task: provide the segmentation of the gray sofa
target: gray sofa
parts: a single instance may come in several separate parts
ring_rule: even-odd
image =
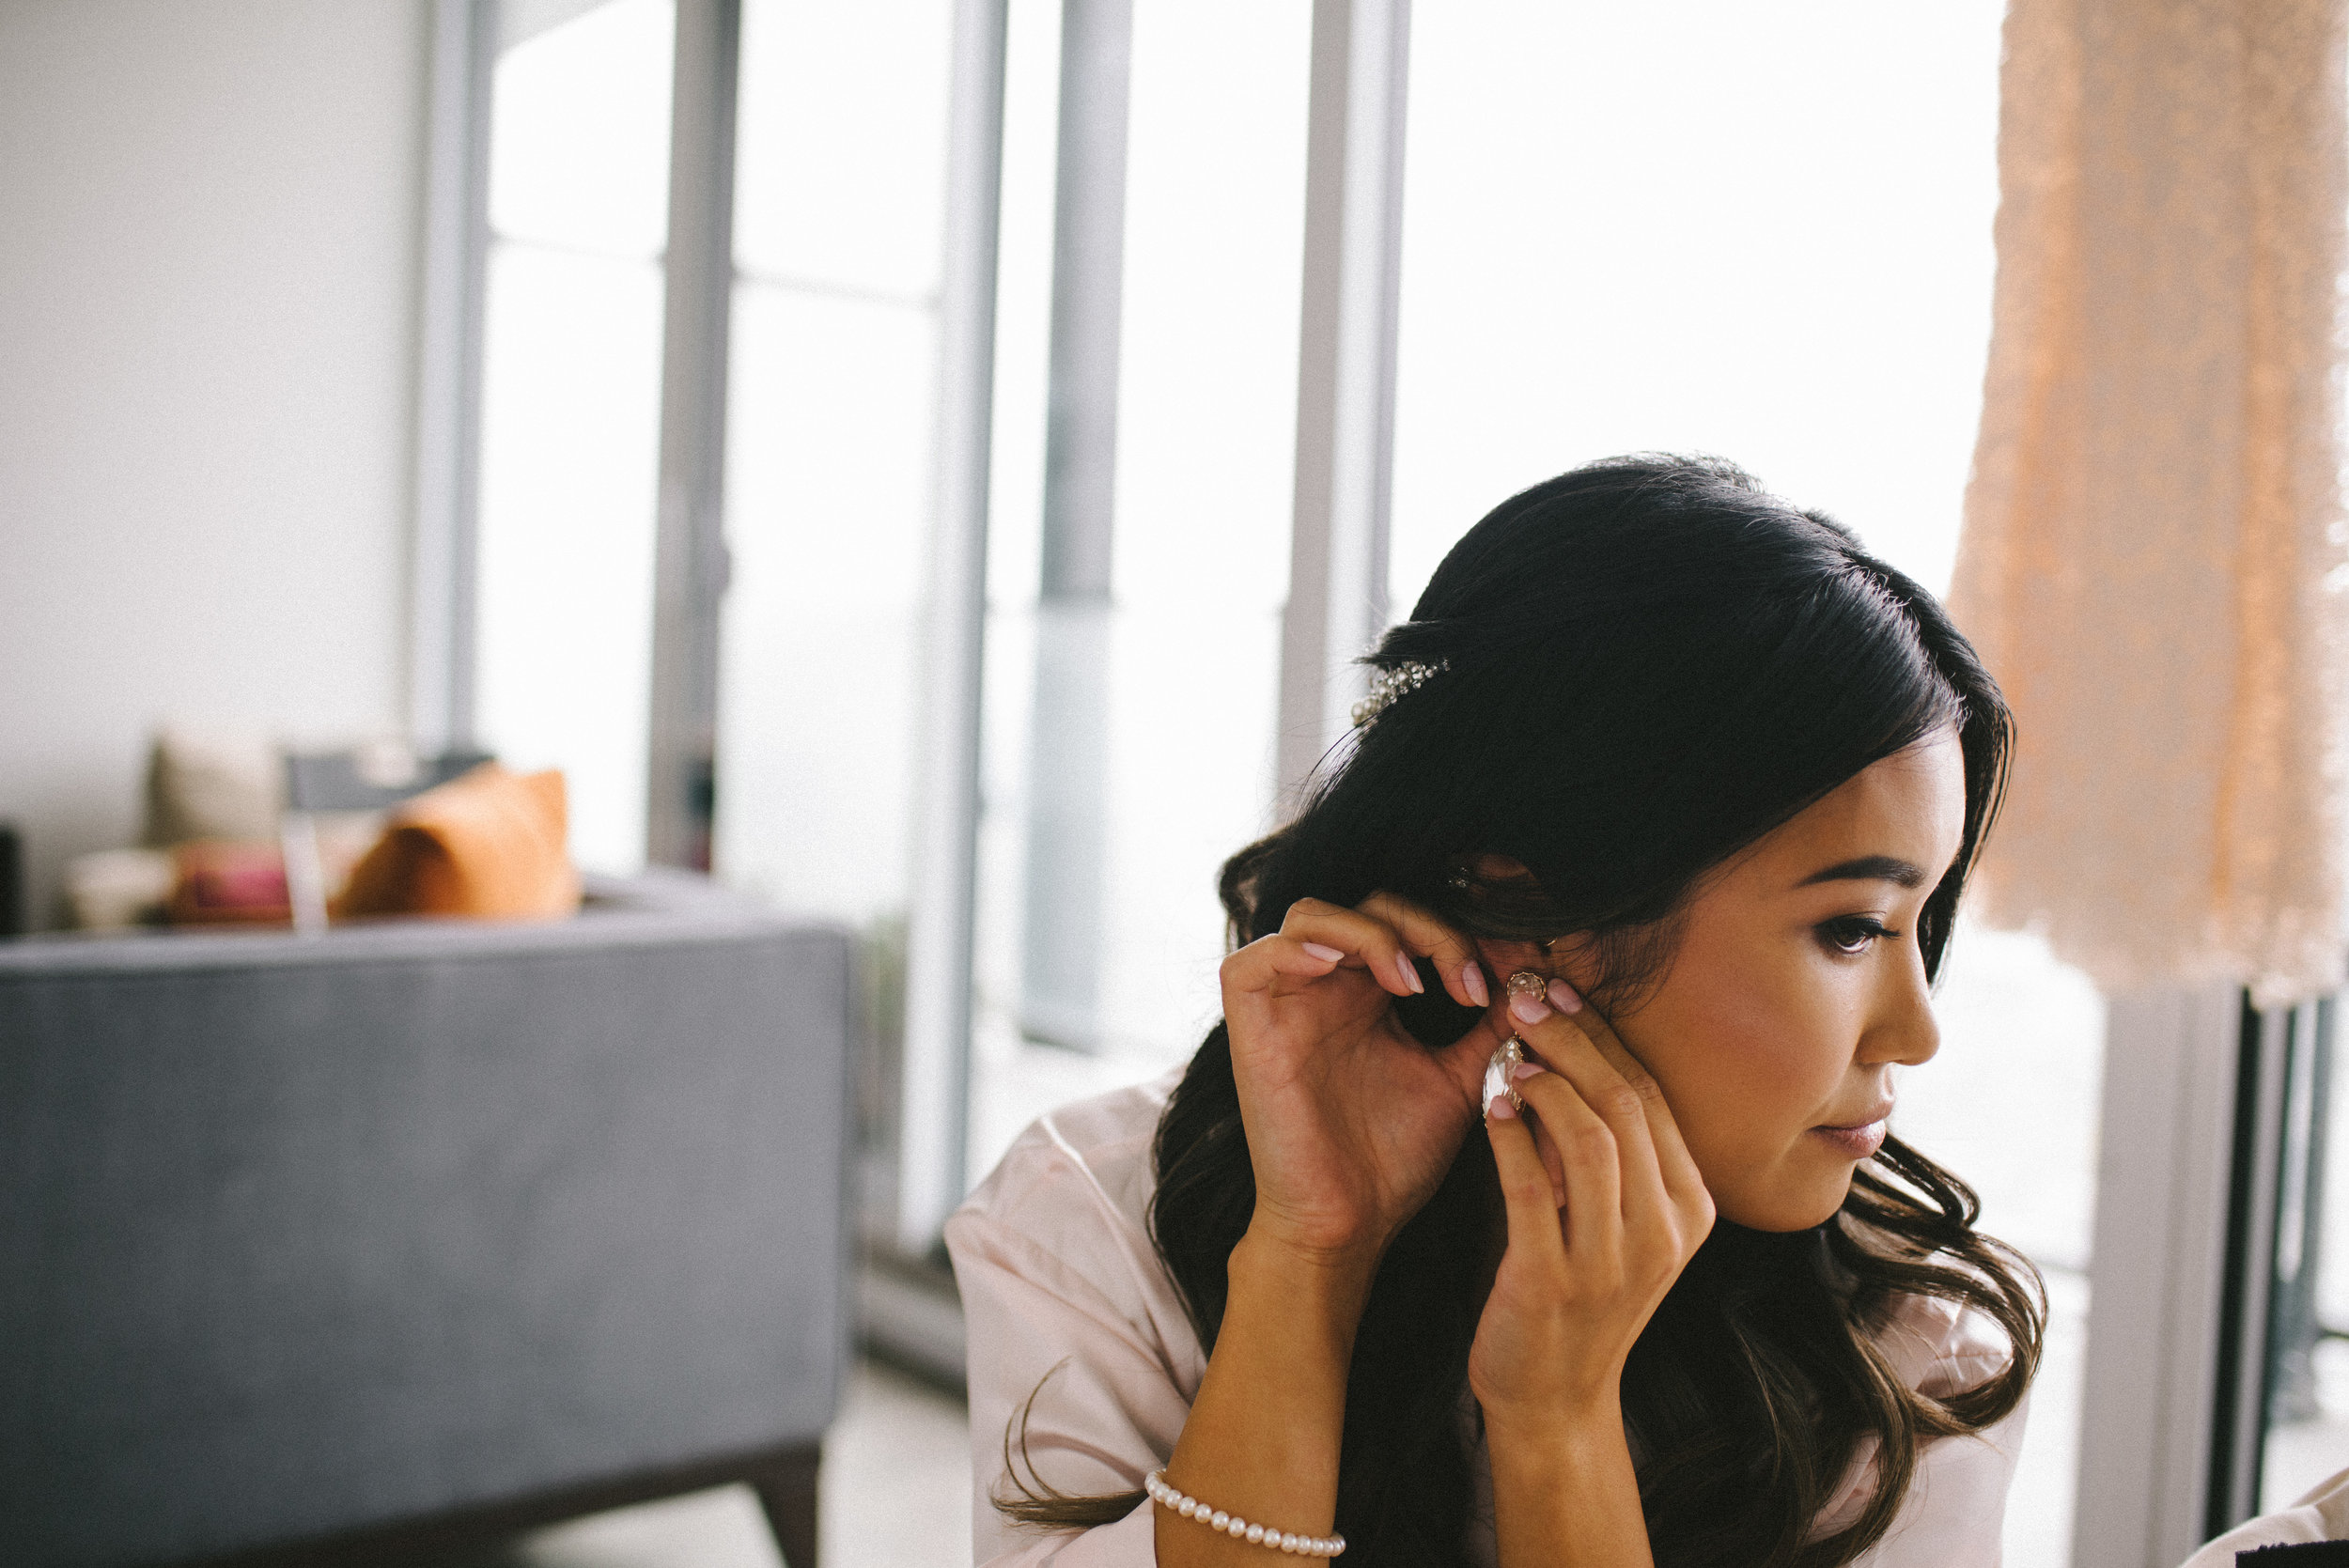
[[[389,924],[292,935],[164,935],[0,944],[0,1558],[19,1568],[98,1568],[170,1562],[423,1561],[559,1517],[740,1478],[758,1486],[790,1568],[813,1568],[815,1471],[848,1357],[845,1144],[855,982],[845,932],[789,921],[682,877],[602,885],[580,919],[553,925]]]

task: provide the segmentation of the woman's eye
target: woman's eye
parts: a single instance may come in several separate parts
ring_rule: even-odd
[[[1865,951],[1873,941],[1897,935],[1873,917],[1853,915],[1836,918],[1824,923],[1816,928],[1823,943],[1834,951],[1846,955],[1856,955]]]

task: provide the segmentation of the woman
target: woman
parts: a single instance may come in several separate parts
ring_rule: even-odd
[[[2044,1316],[2029,1264],[1975,1230],[1967,1187],[1886,1133],[1894,1065],[1923,1063],[1938,1045],[1927,996],[2001,783],[2011,721],[1995,686],[1933,599],[1823,516],[1794,510],[1726,463],[1636,457],[1576,470],[1504,503],[1453,548],[1412,613],[1383,641],[1353,742],[1292,824],[1233,859],[1221,883],[1239,945],[1221,968],[1224,1016],[1179,1078],[1058,1110],[1028,1131],[947,1229],[966,1308],[983,1561],[1209,1566],[1333,1554],[1365,1564],[1991,1564]]]

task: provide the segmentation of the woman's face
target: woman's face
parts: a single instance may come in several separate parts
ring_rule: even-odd
[[[1961,847],[1966,800],[1960,743],[1947,728],[1873,765],[1710,876],[1688,905],[1672,962],[1662,980],[1630,1010],[1610,1019],[1626,1045],[1656,1077],[1722,1218],[1753,1229],[1783,1233],[1824,1223],[1843,1203],[1856,1168],[1881,1144],[1894,1098],[1892,1066],[1925,1063],[1939,1046],[1917,932],[1918,915]]]

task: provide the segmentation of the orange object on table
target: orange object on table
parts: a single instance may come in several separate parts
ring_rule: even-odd
[[[568,815],[565,779],[558,769],[521,776],[491,761],[404,802],[393,812],[383,835],[354,867],[334,912],[341,917],[409,913],[494,919],[552,919],[575,913],[581,898],[581,882],[568,857]]]

